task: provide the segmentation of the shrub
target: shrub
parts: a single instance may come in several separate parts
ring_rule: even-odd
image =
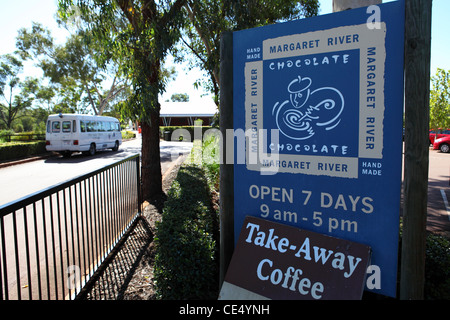
[[[426,237],[425,268],[424,299],[427,300],[450,300],[450,241],[447,237],[431,232],[427,232]],[[400,279],[400,271],[402,242],[403,226],[403,219],[400,219],[399,270],[398,278]]]
[[[426,240],[427,241],[425,267],[425,299],[435,300],[433,299],[444,300],[450,300],[450,240],[437,234],[429,233]]]
[[[169,190],[162,215],[162,221],[157,226],[155,237],[156,252],[154,272],[157,296],[162,299],[208,299],[217,298],[218,284],[217,274],[218,270],[216,240],[218,224],[216,215],[211,209],[211,204],[209,188],[205,176],[205,171],[200,167],[195,165],[181,166],[176,179]]]
[[[162,299],[216,299],[218,294],[218,242],[219,227],[217,210],[212,206],[212,194],[218,186],[219,172],[219,165],[206,156],[196,160],[192,155],[203,149],[203,154],[213,156],[217,149],[217,140],[212,138],[202,145],[200,141],[195,141],[191,156],[180,169],[176,178],[171,187],[163,210],[162,221],[158,223],[155,236],[156,252],[154,272],[157,296]]]
[[[35,142],[27,142],[17,143],[13,142],[0,145],[0,161],[15,159],[37,154],[44,153],[46,152],[45,145],[45,141],[39,141]]]
[[[182,139],[178,139],[180,140],[184,140],[193,141],[194,139],[194,133],[196,133],[195,129],[201,129],[202,135],[208,130],[212,128],[211,126],[201,126],[203,127],[197,126],[163,126],[165,127],[160,127],[160,138],[164,138],[164,132],[168,132],[167,131],[171,133],[171,137],[174,131],[178,129],[183,129],[188,131],[190,137],[184,137],[183,135]]]
[[[130,131],[123,131],[121,132],[122,136],[122,139],[129,139],[136,138],[136,134],[134,132]]]
[[[10,142],[9,141],[9,136],[14,134],[14,131],[12,130],[0,130],[0,143]]]
[[[1,131],[0,132],[0,142],[25,142],[34,141],[45,140],[45,130],[44,132],[40,131],[35,131],[16,133],[14,131],[10,130],[3,130]]]
[[[44,133],[40,132],[35,132],[31,131],[29,132],[23,132],[19,134],[14,134],[16,135],[11,136],[11,141],[20,141],[25,142],[34,141],[45,140],[45,131]]]

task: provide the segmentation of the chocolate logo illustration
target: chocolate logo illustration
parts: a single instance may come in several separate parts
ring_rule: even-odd
[[[306,140],[312,137],[319,129],[331,130],[338,126],[341,120],[341,115],[345,106],[344,98],[340,91],[332,87],[324,87],[311,90],[312,83],[312,79],[308,77],[303,77],[299,76],[290,82],[287,88],[290,98],[282,102],[276,102],[271,113],[275,118],[277,127],[284,136],[296,140]]]

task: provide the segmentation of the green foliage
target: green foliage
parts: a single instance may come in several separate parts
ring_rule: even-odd
[[[432,77],[431,81],[432,83],[432,87],[430,91],[430,129],[446,128],[450,128],[450,71],[446,71],[442,69],[438,69],[436,75]]]
[[[0,143],[10,142],[8,141],[10,140],[9,137],[10,135],[14,135],[14,132],[15,131],[6,129],[7,130],[0,130]]]
[[[38,23],[33,23],[31,30],[20,29],[17,39],[17,46],[22,57],[27,59],[32,58],[38,60],[38,65],[43,70],[44,76],[50,80],[55,89],[64,95],[60,99],[60,103],[65,107],[72,107],[82,114],[90,107],[95,114],[102,114],[113,100],[127,87],[125,80],[117,77],[117,69],[109,59],[100,60],[96,58],[101,55],[103,49],[88,31],[79,29],[71,35],[63,45],[54,45],[50,31]],[[55,95],[53,88],[40,88],[38,95],[41,102],[49,102]],[[104,90],[103,86],[107,81],[110,89]]]
[[[158,297],[162,299],[209,299],[217,297],[218,282],[217,275],[217,252],[216,248],[217,220],[216,214],[212,212],[209,188],[205,178],[205,171],[199,166],[191,165],[181,167],[169,192],[162,216],[162,222],[158,223],[155,238],[156,252],[154,274]]]
[[[430,232],[428,232],[426,236],[425,269],[424,299],[429,300],[450,300],[450,239],[441,235]],[[401,242],[403,230],[403,219],[400,219],[400,238],[399,267],[401,263],[401,250],[402,246]]]
[[[11,129],[13,121],[27,108],[31,106],[34,98],[32,95],[35,88],[36,80],[28,77],[24,80],[21,79],[19,75],[23,70],[23,65],[19,56],[8,54],[0,57],[0,99],[7,104],[0,103],[0,123],[4,125],[7,129]]]
[[[219,171],[218,167],[208,166],[202,161],[196,162],[190,159],[180,169],[176,178],[169,191],[163,212],[162,221],[158,223],[155,237],[156,251],[154,272],[157,294],[160,299],[216,299],[218,292],[218,214],[212,205],[212,195],[218,184]],[[216,142],[211,139],[207,146],[203,144],[203,154],[206,148],[218,149],[211,146]],[[194,148],[202,148],[200,140],[196,140]]]
[[[436,300],[450,300],[450,240],[442,236],[431,233],[427,237],[427,242],[425,266],[425,299]]]
[[[220,176],[220,138],[213,133],[211,134],[206,134],[203,140],[194,142],[195,143],[201,142],[201,160],[195,159],[196,153],[195,151],[191,153],[191,158],[186,162],[192,161],[196,161],[206,170],[209,184],[211,189],[218,189],[219,180]]]
[[[45,140],[45,131],[30,131],[26,132],[16,133],[11,130],[1,130],[0,133],[0,141],[7,142],[27,142],[32,141]]]
[[[189,100],[189,95],[186,93],[175,93],[177,94],[172,94],[171,99],[171,101],[176,102],[188,102]]]
[[[194,134],[196,131],[194,130],[201,130],[201,135],[203,138],[203,134],[208,130],[212,128],[213,127],[208,126],[204,126],[200,127],[196,126],[163,126],[165,127],[160,127],[160,137],[163,138],[164,136],[164,132],[168,131],[172,134],[175,130],[181,129],[186,130],[189,132],[189,136],[183,137],[183,140],[186,141],[190,140],[191,142],[194,138]]]
[[[199,68],[207,72],[209,78],[207,82],[198,81],[194,84],[197,88],[200,84],[216,96],[216,104],[218,104],[220,81],[219,75],[220,59],[220,38],[222,33],[226,31],[232,31],[256,27],[288,20],[314,16],[318,13],[319,4],[317,0],[256,0],[248,1],[226,0],[192,0],[186,2],[185,7],[189,19],[185,25],[183,36],[183,46],[174,51],[179,61],[186,61],[186,53],[194,53],[195,59],[190,60],[191,66]]]
[[[136,134],[134,132],[128,131],[124,131],[120,132],[122,133],[122,139],[131,139],[136,137]]]
[[[37,142],[23,142],[19,143],[13,142],[5,143],[0,145],[0,161],[16,159],[46,152],[45,145],[45,141],[39,141]]]
[[[122,111],[128,117],[150,123],[152,112],[159,111],[158,96],[164,89],[165,81],[160,67],[168,51],[179,38],[179,26],[183,19],[181,7],[184,1],[145,1],[141,0],[121,1],[85,0],[80,1],[68,0],[59,0],[59,15],[63,21],[67,21],[76,16],[82,20],[90,35],[103,49],[99,54],[98,61],[105,60],[112,58],[120,62],[120,73],[128,78],[133,88],[129,101]]]

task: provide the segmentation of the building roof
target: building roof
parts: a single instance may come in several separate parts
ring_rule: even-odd
[[[216,105],[213,100],[207,99],[194,101],[186,102],[160,102],[161,106],[160,117],[211,117],[219,111]]]

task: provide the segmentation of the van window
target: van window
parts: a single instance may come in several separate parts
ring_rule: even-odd
[[[76,123],[78,121],[74,120],[73,121],[72,127],[74,134],[77,130]]]
[[[84,121],[80,121],[80,126],[81,132],[86,132],[86,123]]]
[[[60,122],[58,121],[53,121],[52,124],[52,132],[55,133],[59,133],[60,131]]]
[[[66,132],[71,132],[71,122],[69,121],[63,121],[62,124],[62,132],[68,133]]]
[[[87,121],[87,132],[96,132],[97,130],[96,122],[94,121]]]
[[[51,120],[47,121],[47,133],[51,133],[51,121],[49,121]]]

